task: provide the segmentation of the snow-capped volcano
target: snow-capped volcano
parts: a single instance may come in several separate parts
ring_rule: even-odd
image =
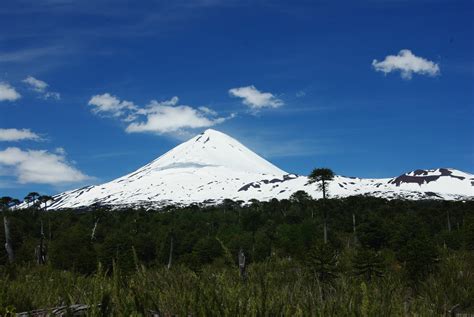
[[[177,146],[171,150],[137,171],[137,173],[146,170],[151,170],[155,171],[182,168],[222,167],[241,172],[257,174],[265,174],[278,175],[286,173],[250,150],[236,140],[223,133],[209,129],[204,132]]]
[[[264,200],[289,198],[291,194],[301,189],[318,199],[321,195],[315,184],[309,185],[307,177],[288,173],[280,169],[247,148],[238,141],[223,133],[210,129],[179,145],[150,163],[129,174],[102,185],[90,186],[56,195],[49,209],[84,207],[94,205],[127,206],[162,206],[171,204],[218,203],[225,199],[248,201],[252,199]],[[474,199],[474,175],[451,169],[439,169],[435,170],[417,170],[394,178],[380,179],[366,179],[338,176],[328,185],[331,197],[344,197],[354,195],[367,195],[390,198],[423,199],[427,198],[440,199]]]

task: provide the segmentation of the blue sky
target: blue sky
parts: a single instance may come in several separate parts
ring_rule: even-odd
[[[452,167],[474,173],[474,2],[449,0],[265,1],[195,0],[157,1],[17,0],[0,3],[0,185],[0,194],[22,198],[29,190],[50,194],[88,184],[108,181],[140,167],[189,137],[209,127],[229,134],[286,171],[307,175],[313,167],[328,166],[339,174],[363,177],[390,177],[418,168]]]

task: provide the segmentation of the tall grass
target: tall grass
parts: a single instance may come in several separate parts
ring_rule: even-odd
[[[125,273],[114,267],[113,272],[105,272],[100,266],[94,275],[86,276],[66,271],[55,270],[48,266],[3,267],[0,279],[0,306],[4,311],[7,306],[13,307],[17,312],[81,303],[90,305],[89,316],[147,316],[152,311],[160,312],[160,316],[178,315],[183,316],[344,316],[442,316],[454,304],[469,305],[474,297],[474,278],[470,260],[462,256],[447,256],[438,274],[431,276],[423,283],[416,287],[404,284],[401,274],[391,270],[384,277],[368,281],[343,273],[329,284],[322,284],[304,267],[290,260],[273,260],[248,266],[248,280],[242,281],[236,268],[219,266],[208,266],[197,272],[178,266],[168,270],[164,268],[146,268],[138,264],[133,272]]]

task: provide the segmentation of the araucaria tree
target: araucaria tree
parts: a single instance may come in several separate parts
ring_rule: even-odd
[[[315,244],[309,251],[307,255],[307,261],[309,266],[313,271],[316,277],[318,277],[322,282],[326,283],[332,280],[337,277],[337,273],[338,257],[336,251],[329,245]]]
[[[362,248],[357,251],[357,252],[352,261],[353,270],[355,275],[362,276],[368,281],[370,281],[375,277],[381,277],[384,275],[384,271],[385,265],[383,256],[378,252],[370,249]]]
[[[308,177],[308,184],[317,183],[318,185],[318,189],[322,191],[323,195],[323,200],[325,203],[328,190],[328,183],[334,179],[334,173],[331,169],[327,168],[315,168]],[[324,204],[323,212],[324,214],[323,220],[324,222],[323,226],[324,234],[324,243],[327,244],[327,215],[326,204]]]
[[[32,203],[34,204],[37,199],[38,199],[40,195],[36,192],[30,192],[29,194],[25,196],[24,200],[27,204],[27,207],[30,207],[30,203]]]
[[[38,197],[38,203],[40,208],[43,208],[43,210],[46,210],[48,205],[48,202],[52,201],[54,199],[50,196],[46,195],[42,195]]]

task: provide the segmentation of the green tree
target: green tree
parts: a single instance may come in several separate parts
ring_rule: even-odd
[[[5,210],[20,204],[20,202],[18,199],[12,198],[8,196],[5,196],[0,198],[0,210]]]
[[[299,203],[303,203],[312,200],[311,196],[305,191],[301,190],[299,190],[295,192],[290,196],[290,201]]]
[[[118,231],[115,232],[115,233],[106,237],[99,250],[98,257],[100,261],[104,266],[104,267],[110,271],[113,267],[113,262],[121,270],[128,272],[132,271],[135,267],[135,260],[134,249],[131,238]]]
[[[426,237],[418,237],[406,243],[408,244],[401,250],[401,258],[405,263],[405,268],[409,278],[414,281],[420,281],[428,275],[436,270],[439,259],[439,254],[434,244]]]
[[[378,250],[385,246],[388,242],[388,231],[385,227],[384,220],[380,217],[373,217],[366,222],[359,225],[358,228],[358,238],[360,243],[366,247]]]
[[[354,257],[352,261],[353,270],[355,275],[362,276],[369,281],[374,277],[382,277],[384,273],[385,265],[382,255],[378,252],[368,249],[363,248],[358,250]]]
[[[474,251],[474,218],[472,218],[467,221],[466,220],[466,225],[463,234],[464,232],[464,244],[466,249],[469,250]]]
[[[307,208],[311,208],[311,218],[314,218],[314,206],[312,206],[313,199],[312,198],[307,192],[302,190],[298,190],[291,195],[289,199],[292,203],[297,203],[304,212]]]
[[[30,203],[34,203],[39,197],[40,195],[36,192],[30,192],[25,196],[24,200],[27,204],[28,208],[30,205]]]
[[[323,195],[323,202],[327,201],[326,200],[326,196],[328,191],[328,182],[334,179],[335,174],[331,169],[327,168],[315,168],[308,177],[308,184],[318,183],[318,189],[322,191]],[[327,244],[327,219],[328,215],[327,210],[325,205],[323,209],[324,214],[323,219],[324,222],[323,227],[323,231],[324,243]]]
[[[38,201],[40,206],[40,208],[42,204],[43,210],[46,210],[47,206],[47,203],[53,200],[54,199],[50,196],[46,195],[42,195],[38,197]]]
[[[214,237],[206,237],[199,240],[195,245],[192,252],[193,257],[196,262],[194,264],[198,267],[203,265],[212,263],[214,260],[223,255],[223,250],[221,245],[218,240]]]
[[[327,191],[328,182],[334,179],[335,174],[334,173],[331,169],[327,168],[317,168],[312,171],[308,177],[308,183],[310,184],[315,183],[319,183],[318,188],[322,191],[323,195],[323,199],[326,199],[326,197],[328,190]]]
[[[317,244],[310,249],[307,256],[307,262],[309,266],[311,271],[315,274],[320,281],[324,283],[329,283],[333,281],[337,276],[338,264],[338,254],[330,245],[326,244]]]
[[[96,253],[90,239],[87,231],[79,225],[75,225],[62,232],[51,244],[49,257],[53,267],[65,270],[74,270],[81,273],[91,273],[97,268],[97,258]]]
[[[12,198],[8,196],[5,196],[0,198],[0,207],[2,210],[7,209],[9,208],[12,200],[13,200]]]

